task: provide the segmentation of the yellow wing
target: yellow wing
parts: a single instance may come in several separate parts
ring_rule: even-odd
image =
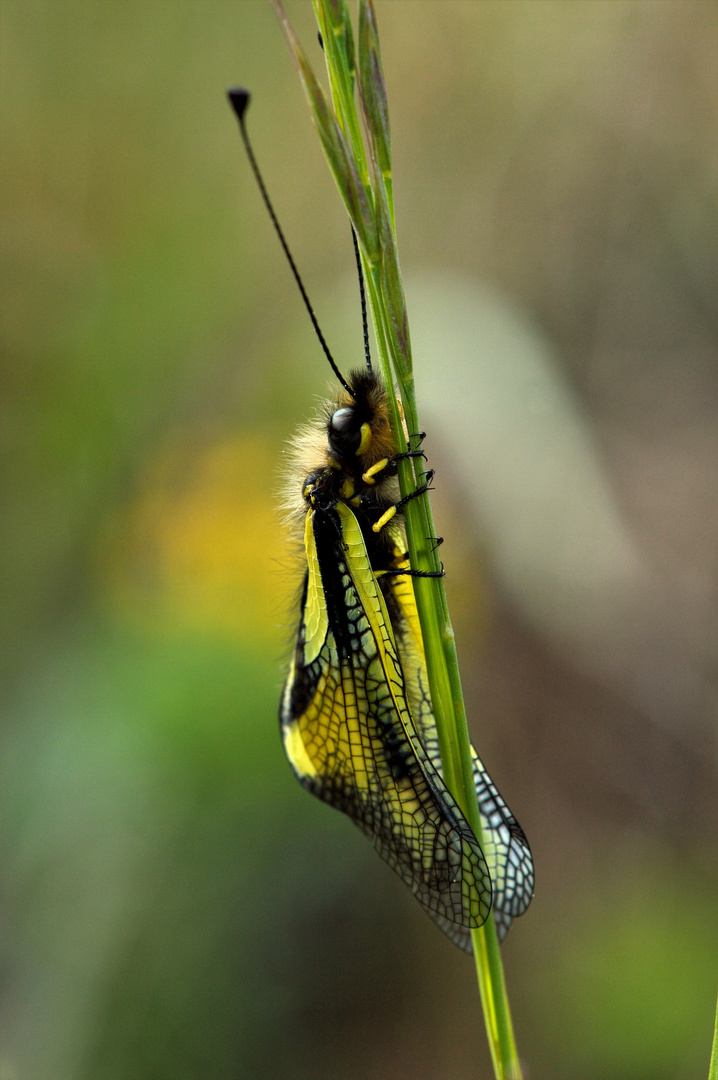
[[[492,879],[493,911],[499,940],[503,941],[514,917],[525,913],[533,894],[534,884],[534,869],[530,847],[523,831],[503,799],[472,745],[473,775],[481,816],[483,848]],[[429,758],[441,773],[441,762],[437,732],[431,704],[421,635],[411,579],[404,575],[384,579],[390,611],[405,679],[408,702],[418,734]],[[446,924],[436,919],[444,931],[461,948],[471,952],[470,934],[462,928]],[[397,548],[397,565],[409,568],[401,548]]]
[[[310,509],[307,514],[305,536],[308,570],[297,642],[281,704],[280,716],[285,750],[302,786],[346,814],[371,838],[378,852],[403,880],[432,917],[465,932],[484,923],[491,906],[491,884],[485,858],[469,826],[419,739],[406,700],[404,679],[389,618],[355,515],[341,502],[328,509]]]

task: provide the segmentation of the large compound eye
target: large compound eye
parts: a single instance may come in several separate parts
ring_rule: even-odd
[[[360,445],[362,437],[362,433],[358,424],[355,409],[345,407],[333,412],[330,423],[330,435],[341,447],[344,452],[356,452]]]

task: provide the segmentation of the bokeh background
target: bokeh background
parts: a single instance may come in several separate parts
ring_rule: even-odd
[[[329,375],[252,180],[223,90],[241,82],[255,92],[249,122],[263,170],[321,321],[344,370],[362,360],[359,311],[349,235],[276,20],[265,3],[203,0],[125,2],[3,0],[1,13],[2,347],[0,560],[2,608],[1,890],[1,1080],[456,1079],[490,1076],[471,961],[448,944],[349,822],[301,792],[282,756],[276,716],[299,573],[274,511],[284,444],[326,390]],[[718,8],[710,2],[378,2],[393,129],[397,212],[427,449],[437,470],[436,507],[475,743],[533,843],[537,896],[503,948],[518,1040],[529,1080],[683,1080],[706,1075],[718,978],[718,555],[718,253],[717,232]],[[317,68],[322,66],[309,3],[286,6]]]

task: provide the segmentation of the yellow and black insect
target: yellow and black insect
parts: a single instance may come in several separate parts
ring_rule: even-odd
[[[350,375],[346,392],[328,409],[320,451],[317,429],[300,433],[293,451],[299,467],[310,450],[317,467],[298,479],[307,563],[298,634],[280,708],[283,743],[298,780],[312,793],[351,816],[453,942],[470,951],[470,928],[483,924],[492,902],[499,937],[504,938],[513,917],[525,912],[533,891],[533,867],[527,840],[474,752],[474,775],[484,830],[485,854],[444,782],[402,523],[396,476],[397,450],[390,430],[385,390],[375,373],[361,370]]]
[[[525,836],[472,748],[475,782],[484,833],[485,852],[444,782],[418,619],[405,541],[397,477],[397,460],[421,451],[400,451],[392,435],[385,387],[371,367],[365,323],[368,367],[344,379],[327,348],[266,193],[244,127],[247,91],[229,91],[253,170],[325,353],[344,390],[320,423],[301,432],[293,442],[295,515],[302,528],[306,561],[298,632],[280,707],[281,730],[286,753],[300,783],[319,798],[347,814],[372,840],[376,849],[405,882],[429,914],[458,946],[471,951],[470,930],[483,924],[492,908],[499,936],[503,940],[513,918],[526,910],[533,892],[533,863]],[[427,483],[407,498],[421,494],[432,478],[427,473]]]

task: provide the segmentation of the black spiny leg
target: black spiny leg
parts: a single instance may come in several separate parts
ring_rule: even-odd
[[[434,477],[434,470],[432,469],[424,474],[425,482],[386,511],[372,526],[373,531],[378,532],[410,501],[432,490],[431,483]],[[422,571],[410,569],[390,569],[380,572],[382,576],[387,575],[397,576],[404,575],[415,577],[437,578],[445,576],[445,570],[442,562],[440,571]],[[400,460],[421,457],[426,461],[426,454],[419,448],[413,450],[408,448],[405,452],[397,453],[392,460],[392,464]],[[420,446],[426,436],[426,432],[419,432],[409,436],[408,447],[411,447],[411,439],[418,439]],[[439,537],[430,537],[437,542],[431,551],[435,551],[444,539]]]
[[[417,457],[422,457],[426,460],[426,455],[420,448],[426,436],[426,432],[419,432],[409,436],[406,451],[395,455],[393,461]],[[420,445],[415,449],[411,450],[411,443],[412,439],[418,439]]]
[[[424,474],[425,478],[425,482],[408,495],[401,499],[395,505],[395,511],[397,512],[410,501],[420,496],[433,489],[431,483],[435,474],[433,468]],[[412,455],[416,453],[411,451]]]
[[[434,475],[433,469],[423,475],[425,475],[425,483],[391,506],[384,512],[372,526],[372,530],[377,533],[410,501],[424,494],[431,489],[430,485]]]
[[[371,528],[378,533],[390,519],[394,517],[397,512],[410,501],[432,490],[431,485],[434,475],[434,470],[429,470],[425,475],[425,483],[395,504],[386,511]],[[382,571],[382,575],[405,575],[416,577],[436,578],[445,576],[445,570],[442,562],[440,571],[423,571],[411,569],[390,569]],[[432,538],[438,541],[436,548],[444,538]]]
[[[420,457],[427,461],[426,455],[420,448],[415,450],[409,450],[396,454],[392,460],[394,462],[405,459]]]
[[[378,576],[392,576],[405,575],[413,577],[434,578],[440,578],[445,576],[445,570],[442,562],[440,571],[421,571],[408,568],[404,569],[399,568],[395,569],[389,569],[379,572]]]

